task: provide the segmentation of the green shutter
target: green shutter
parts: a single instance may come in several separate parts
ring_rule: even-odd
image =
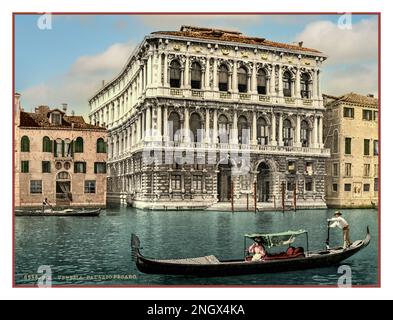
[[[97,164],[95,161],[94,166],[94,173],[97,174]]]
[[[83,173],[86,173],[86,162],[84,162],[83,165]]]
[[[70,145],[71,153],[71,157],[75,156],[74,155],[74,141],[71,141]]]
[[[62,140],[62,157],[66,156],[65,155],[65,142],[66,141]]]
[[[77,164],[75,161],[74,166],[74,173],[77,173]]]
[[[57,144],[55,140],[53,140],[53,145],[54,155],[56,158],[57,152]]]

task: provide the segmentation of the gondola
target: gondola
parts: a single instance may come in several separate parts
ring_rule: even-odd
[[[101,209],[87,209],[81,208],[83,209],[66,209],[60,210],[48,209],[42,210],[36,209],[38,210],[30,209],[16,209],[15,212],[15,216],[65,216],[69,217],[71,216],[84,217],[88,217],[99,216],[100,214]]]
[[[293,243],[295,238],[302,234],[307,234],[307,250],[300,254],[288,256],[285,253],[281,254],[269,255],[261,261],[247,261],[247,257],[237,260],[220,260],[212,255],[208,256],[184,259],[180,259],[160,260],[146,257],[141,254],[140,239],[133,233],[131,239],[132,252],[133,258],[139,271],[149,274],[185,275],[205,277],[217,277],[234,275],[257,274],[283,272],[332,266],[336,265],[352,256],[370,244],[370,234],[368,226],[365,239],[355,241],[349,248],[329,248],[319,251],[308,251],[308,237],[307,232],[303,230],[272,234],[261,234],[245,235],[245,238],[252,239],[263,237],[265,246],[270,247]]]

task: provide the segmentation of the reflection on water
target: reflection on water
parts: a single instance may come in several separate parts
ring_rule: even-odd
[[[339,275],[336,267],[332,267],[295,272],[215,278],[206,278],[154,275],[146,275],[139,272],[131,260],[130,243],[130,233],[136,233],[140,238],[144,254],[151,257],[164,258],[172,258],[200,256],[213,254],[222,259],[242,258],[243,252],[243,234],[256,232],[263,233],[302,229],[309,230],[310,250],[323,248],[327,235],[327,218],[333,216],[333,210],[322,210],[289,212],[239,213],[195,211],[183,212],[157,212],[144,211],[128,208],[109,209],[99,217],[17,217],[15,226],[16,284],[34,284],[25,275],[35,275],[39,266],[50,265],[52,269],[54,284],[87,284],[162,285],[200,285],[207,284],[250,285],[336,285]],[[352,240],[363,239],[366,232],[366,225],[370,226],[372,241],[368,247],[343,263],[352,267],[353,285],[376,285],[378,280],[378,228],[378,214],[376,210],[343,210],[344,215],[350,224]],[[331,230],[331,246],[342,244],[341,230]],[[299,238],[297,244],[306,246],[304,241]],[[80,278],[69,278],[76,275]],[[130,277],[125,280],[124,275]]]

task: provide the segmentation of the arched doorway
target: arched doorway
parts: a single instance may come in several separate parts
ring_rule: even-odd
[[[56,204],[59,205],[69,205],[72,200],[71,187],[70,174],[66,171],[62,171],[57,174],[56,179]]]
[[[227,163],[221,163],[218,165],[217,186],[218,200],[219,202],[223,202],[230,201],[231,199],[231,195],[232,177],[231,172],[232,168],[232,164],[229,160]]]
[[[269,202],[270,200],[271,194],[270,190],[271,186],[271,170],[269,166],[266,162],[261,162],[258,167],[257,169],[258,173],[257,180],[257,198],[258,202]]]

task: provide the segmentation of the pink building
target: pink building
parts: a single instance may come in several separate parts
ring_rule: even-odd
[[[83,116],[67,115],[67,106],[63,105],[63,110],[50,108],[46,106],[38,106],[33,113],[23,111],[20,105],[20,94],[15,94],[15,131],[14,150],[15,154],[14,171],[14,176],[15,207],[39,207],[46,197],[50,204],[56,206],[105,207],[106,201],[106,185],[107,139],[106,129],[102,127],[85,123]]]

